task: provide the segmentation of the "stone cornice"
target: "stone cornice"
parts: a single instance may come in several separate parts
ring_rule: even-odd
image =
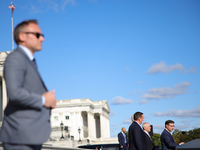
[[[108,114],[110,113],[110,109],[108,104],[106,100],[93,101],[88,98],[84,98],[86,99],[70,99],[62,100],[58,100],[56,108],[73,108],[77,107],[81,108],[85,107],[90,108],[90,109],[96,111],[94,110],[99,109],[104,112]]]
[[[61,104],[57,104],[56,108],[63,108],[76,107],[88,107],[88,106],[92,109],[96,108],[93,106],[95,105],[89,104],[67,104],[63,103]]]

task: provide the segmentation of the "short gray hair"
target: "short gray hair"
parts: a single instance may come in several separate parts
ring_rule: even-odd
[[[150,124],[148,122],[144,122],[142,125],[143,130],[144,128],[147,124]]]
[[[133,123],[134,119],[134,113],[131,117],[131,120]]]

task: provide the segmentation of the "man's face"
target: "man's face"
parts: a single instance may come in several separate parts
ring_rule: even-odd
[[[139,123],[142,124],[144,118],[143,115],[139,118]]]
[[[127,130],[124,128],[122,128],[122,132],[125,132]]]
[[[26,47],[34,54],[34,52],[39,51],[42,49],[42,42],[44,41],[44,37],[43,36],[39,36],[39,38],[36,37],[36,34],[33,33],[38,33],[42,34],[42,33],[39,26],[37,24],[31,23],[25,27],[20,34],[23,34],[20,36],[24,37],[22,39],[22,45]]]
[[[174,123],[170,123],[166,125],[167,130],[171,132],[172,132],[175,126],[174,127]]]
[[[151,127],[150,124],[147,123],[145,127],[144,128],[145,131],[150,132],[151,131]]]

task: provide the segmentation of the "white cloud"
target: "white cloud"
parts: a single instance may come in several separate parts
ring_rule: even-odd
[[[158,112],[154,113],[154,116],[162,117],[164,116],[171,117],[186,118],[196,117],[200,117],[200,107],[196,106],[198,107],[193,108],[195,109],[187,110],[171,110],[164,112]]]
[[[130,118],[128,118],[124,120],[123,123],[124,124],[131,124],[132,122]]]
[[[127,67],[124,68],[129,72],[131,70]]]
[[[138,90],[134,89],[136,90],[134,90],[131,92],[129,93],[132,95],[138,94],[142,91],[140,89]]]
[[[153,128],[158,129],[164,129],[165,127],[164,122],[163,125],[153,125]]]
[[[144,81],[138,81],[137,84],[146,84],[148,82]]]
[[[109,115],[110,116],[115,116],[116,115],[112,110]]]
[[[175,125],[175,129],[182,130],[184,130],[191,127],[189,123],[185,123],[187,124],[177,125]]]
[[[124,98],[120,96],[116,96],[115,99],[114,97],[111,103],[117,105],[129,104],[133,103],[133,100],[127,99]]]
[[[30,13],[40,13],[45,12],[49,10],[54,10],[52,11],[58,12],[60,10],[64,11],[67,4],[68,6],[69,4],[73,6],[74,5],[76,5],[76,0],[59,0],[61,1],[53,0],[37,0],[39,1],[34,1],[34,4],[33,1],[30,1],[28,8]]]
[[[181,125],[177,125],[175,121],[175,129],[182,130],[186,130],[186,129],[191,127],[189,123],[186,123]],[[165,126],[164,122],[163,125],[160,125],[156,124],[158,125],[153,125],[153,131],[157,130],[159,133],[162,133],[163,129],[164,131]]]
[[[41,13],[42,12],[41,9],[37,8],[39,7],[31,6],[31,9],[30,7],[29,12],[32,14]]]
[[[197,71],[198,69],[194,67],[192,67],[188,70],[184,70],[184,73],[197,73]]]
[[[61,9],[64,10],[66,5],[68,4],[75,5],[76,4],[75,0],[62,0],[61,6],[62,4]]]
[[[168,65],[163,61],[159,62],[161,63],[156,63],[156,64],[151,66],[149,70],[146,72],[149,74],[161,73],[165,73],[166,74],[171,72],[177,70],[183,73],[197,73],[197,68],[193,67],[192,67],[188,70],[186,70],[184,66],[182,64],[178,63],[177,63],[173,65]]]
[[[88,0],[89,3],[97,3],[99,1],[95,0]]]
[[[191,121],[187,120],[184,120],[179,122],[183,123],[189,123]]]
[[[143,99],[137,103],[141,105],[142,104],[146,104],[151,102],[147,101],[149,100]]]
[[[170,87],[156,88],[149,89],[147,94],[143,94],[142,96],[143,98],[152,99],[159,99],[168,98],[172,98],[178,95],[186,94],[188,91],[188,89],[191,84],[189,82],[185,81],[186,82],[183,82],[177,85],[174,85],[174,87]]]

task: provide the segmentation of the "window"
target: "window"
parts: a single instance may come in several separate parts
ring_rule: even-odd
[[[54,120],[57,121],[58,121],[58,116],[54,116]]]
[[[69,120],[69,116],[65,116],[65,119],[68,120]]]

